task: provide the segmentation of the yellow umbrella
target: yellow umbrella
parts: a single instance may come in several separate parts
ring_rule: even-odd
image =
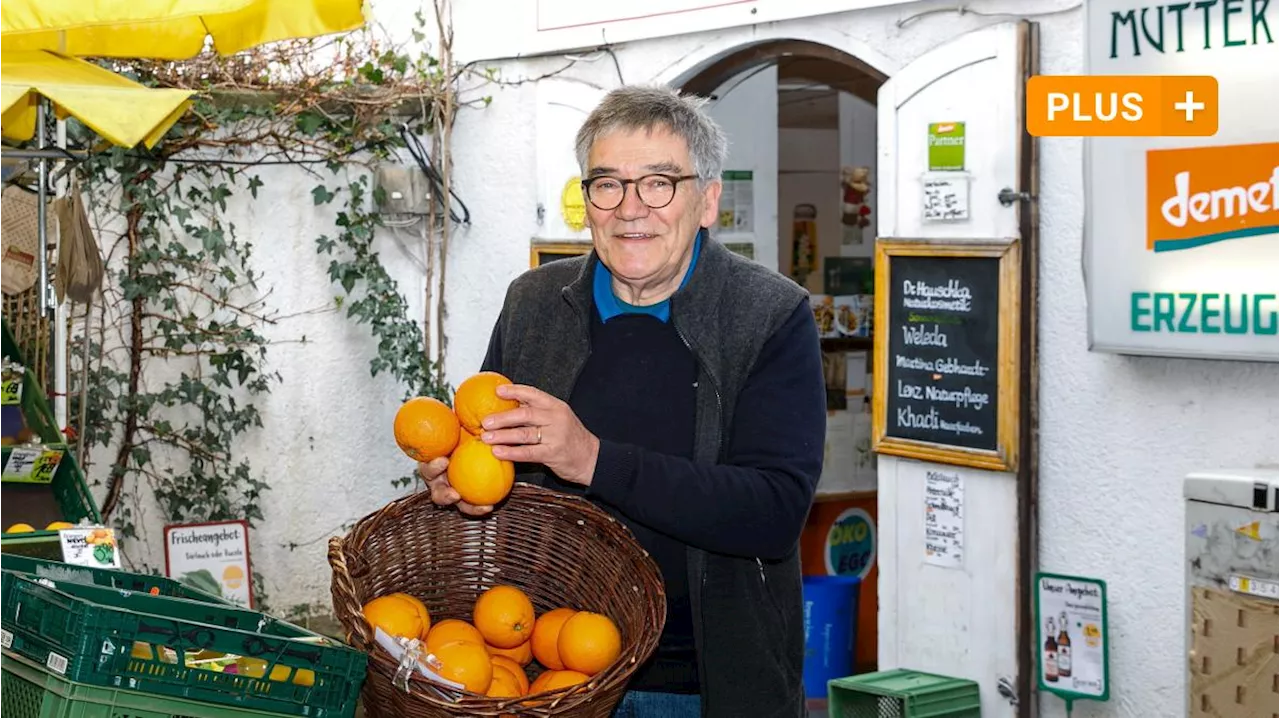
[[[47,152],[43,122],[30,119],[23,109],[24,101],[41,113],[38,95],[46,95],[46,85],[8,88],[8,56],[19,52],[54,51],[61,57],[144,58],[166,60],[189,59],[202,53],[209,38],[218,54],[229,55],[257,45],[278,40],[307,38],[355,29],[364,23],[363,0],[88,0],[6,0],[0,7],[0,56],[4,56],[4,124],[6,137],[11,121],[15,135],[30,137],[32,124],[36,125],[40,156]],[[73,113],[64,93],[60,111],[75,114],[90,126],[108,127],[96,114],[104,108],[80,104],[84,114]],[[39,229],[43,232],[47,165],[45,157],[39,160]],[[45,254],[39,252],[41,313],[48,312]],[[145,141],[155,142],[162,134],[159,123],[148,128],[140,121],[135,127]],[[87,93],[83,87],[75,93],[82,104]],[[174,120],[181,111],[174,109]],[[124,107],[133,109],[126,99]]]
[[[149,148],[154,146],[187,109],[194,91],[149,88],[89,62],[44,51],[11,52],[7,47],[0,54],[0,94],[3,102],[2,129],[4,138],[14,141],[30,140],[34,135],[41,95],[49,100],[59,117],[74,116],[106,140],[123,147],[133,147],[141,143]]]
[[[364,24],[362,0],[97,0],[6,0],[0,8],[0,36],[5,54],[13,50],[52,50],[79,57],[142,58],[177,60],[194,57],[203,51],[208,36],[218,54],[229,55],[267,42],[314,37],[352,30]]]

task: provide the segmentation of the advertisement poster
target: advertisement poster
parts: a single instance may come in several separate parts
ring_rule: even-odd
[[[247,522],[241,520],[198,524],[174,525],[165,527],[166,572],[169,577],[196,588],[233,601],[250,608],[254,606],[249,555]]]
[[[928,124],[928,170],[932,172],[941,171],[963,171],[965,167],[965,122],[942,122]]]
[[[1053,692],[1068,700],[1075,698],[1107,700],[1109,696],[1106,591],[1105,583],[1096,579],[1042,573],[1037,575],[1037,596],[1039,684],[1042,690]]]
[[[754,231],[754,191],[753,172],[748,170],[727,170],[722,173],[723,186],[719,209],[719,228],[726,232],[750,233]]]
[[[1165,21],[1154,21],[1158,9],[1130,0],[1092,0],[1085,4],[1086,74],[1102,76],[1207,76],[1217,80],[1219,130],[1211,137],[1141,136],[1093,137],[1084,138],[1084,254],[1090,349],[1118,354],[1277,362],[1280,289],[1276,267],[1280,260],[1280,203],[1277,199],[1277,138],[1280,134],[1280,64],[1273,36],[1280,28],[1280,2],[1200,3],[1184,14],[1165,4]]]

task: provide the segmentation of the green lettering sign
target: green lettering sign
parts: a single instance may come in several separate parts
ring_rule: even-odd
[[[1277,295],[1271,293],[1251,294],[1235,294],[1216,292],[1132,292],[1130,298],[1130,327],[1132,332],[1160,332],[1185,334],[1276,335],[1280,326],[1277,305]]]
[[[1181,53],[1190,48],[1208,50],[1274,43],[1266,12],[1272,0],[1201,0],[1194,2],[1178,2],[1111,12],[1110,43],[1110,58],[1115,59],[1121,54],[1139,58],[1145,49],[1148,53],[1163,54],[1167,51]]]

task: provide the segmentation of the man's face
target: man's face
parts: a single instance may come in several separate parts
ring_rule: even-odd
[[[602,210],[589,200],[585,204],[596,252],[617,281],[642,291],[646,297],[663,288],[676,289],[689,263],[694,239],[700,227],[710,226],[717,216],[721,184],[717,180],[700,189],[696,179],[687,179],[676,183],[673,194],[663,195],[662,181],[651,178],[638,192],[638,183],[627,183],[621,203],[611,210]],[[606,176],[620,181],[633,180],[656,174],[677,178],[693,174],[693,167],[687,145],[684,140],[662,126],[651,130],[619,131],[602,136],[593,144],[588,157],[587,178]],[[618,182],[594,187],[591,196],[601,206],[609,206],[612,201],[601,201],[606,189],[618,190]],[[668,195],[670,203],[658,208],[648,206],[665,202]],[[641,200],[642,193],[649,204]]]

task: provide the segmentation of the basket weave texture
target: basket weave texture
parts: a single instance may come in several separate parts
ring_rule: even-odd
[[[437,507],[425,490],[397,500],[358,521],[348,535],[330,539],[328,559],[333,571],[331,589],[336,617],[342,623],[349,644],[371,654],[362,696],[366,713],[377,718],[451,718],[459,716],[585,717],[608,718],[621,699],[632,674],[654,652],[666,618],[665,588],[658,567],[626,527],[587,500],[518,482],[505,502],[484,518],[466,517],[453,508]],[[518,698],[489,698],[439,685],[414,672],[405,691],[393,685],[398,662],[373,641],[373,632],[361,615],[361,606],[374,598],[394,592],[406,592],[425,602],[433,624],[449,617],[472,621],[472,606],[480,593],[497,584],[515,585],[529,596],[538,615],[563,605],[610,616],[622,635],[620,658],[585,684]]]

